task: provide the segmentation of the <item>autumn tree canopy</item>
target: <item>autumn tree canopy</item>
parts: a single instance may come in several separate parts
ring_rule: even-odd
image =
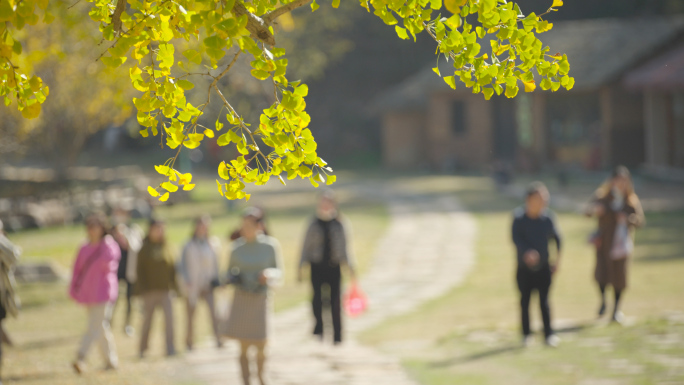
[[[204,139],[216,137],[220,146],[235,146],[240,155],[218,164],[218,191],[228,199],[250,198],[244,191],[246,184],[263,185],[271,178],[308,178],[314,186],[335,181],[332,170],[317,152],[317,145],[310,127],[311,119],[306,110],[307,85],[287,78],[288,58],[276,39],[281,28],[276,21],[298,7],[308,6],[315,12],[320,6],[316,0],[85,0],[92,4],[88,15],[98,26],[103,44],[91,49],[103,51],[98,60],[115,70],[128,72],[132,86],[139,94],[131,100],[136,108],[141,135],[159,137],[161,144],[177,150],[175,155],[155,168],[165,179],[156,187],[149,187],[149,193],[163,201],[180,188],[193,189],[192,175],[176,171],[175,164],[181,149],[198,147]],[[435,40],[437,59],[453,64],[453,72],[441,73],[437,65],[434,72],[453,88],[462,83],[488,100],[495,94],[514,98],[522,86],[524,91],[570,89],[574,83],[567,57],[544,46],[538,35],[554,27],[543,17],[563,5],[562,0],[550,0],[550,8],[541,14],[524,14],[517,4],[505,0],[423,0],[361,0],[360,5],[394,28],[400,39],[414,39],[424,31]],[[41,115],[41,106],[50,95],[49,82],[33,74],[33,67],[41,58],[24,50],[21,36],[26,25],[49,24],[69,6],[55,0],[0,0],[0,93],[6,105],[14,104],[26,120]],[[233,69],[240,56],[248,56],[251,66],[249,75],[272,86],[271,106],[263,110],[258,121],[246,121],[220,81]],[[210,126],[198,123],[212,99],[220,101],[221,108]],[[196,84],[207,85],[205,100],[195,106],[185,96]],[[481,43],[490,45],[489,53],[482,53]],[[332,7],[337,9],[341,0],[332,0]]]

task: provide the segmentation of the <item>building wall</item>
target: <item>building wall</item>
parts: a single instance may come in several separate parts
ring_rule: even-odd
[[[429,158],[431,165],[436,168],[445,168],[462,167],[474,169],[487,165],[492,160],[492,118],[491,103],[485,100],[482,95],[446,93],[442,94],[434,94],[430,100],[427,117]],[[461,132],[456,132],[454,118],[454,105],[458,102],[463,103],[465,130]]]
[[[646,163],[650,165],[660,166],[664,166],[668,164],[668,154],[666,150],[668,148],[667,137],[668,114],[669,107],[667,95],[657,93],[647,92],[644,99],[644,110],[645,108],[644,124],[646,128],[645,134],[646,154]]]
[[[425,114],[420,112],[388,112],[383,116],[382,125],[382,141],[383,163],[386,167],[405,169],[416,168],[425,163],[424,154],[424,140]]]
[[[675,167],[684,168],[684,92],[680,92],[673,95],[673,108],[674,122],[673,132],[674,136],[673,145],[674,149],[673,160],[673,164]]]
[[[620,164],[630,166],[637,166],[641,164],[645,161],[644,129],[643,104],[643,97],[642,93],[628,92],[621,88],[615,87],[611,93],[612,97],[611,117],[612,126],[610,130],[610,157],[607,161],[607,166],[614,166]]]
[[[644,116],[646,156],[646,163],[650,166],[660,166],[684,168],[684,94],[678,93],[672,94],[668,93],[646,92],[644,99]]]

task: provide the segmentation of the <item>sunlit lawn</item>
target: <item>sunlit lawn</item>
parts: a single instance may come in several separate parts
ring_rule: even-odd
[[[362,340],[402,356],[411,374],[423,385],[460,384],[667,384],[684,383],[684,248],[684,212],[647,213],[648,226],[637,233],[636,254],[630,270],[630,285],[623,306],[630,323],[624,327],[594,322],[599,300],[593,280],[594,255],[586,242],[587,235],[594,229],[595,222],[573,213],[560,213],[558,218],[565,238],[563,263],[552,289],[552,311],[563,342],[557,350],[543,348],[540,338],[537,344],[526,350],[519,349],[517,294],[514,281],[514,257],[509,234],[510,212],[519,202],[498,196],[482,178],[438,178],[429,183],[413,183],[423,189],[431,185],[442,192],[447,184],[475,214],[479,227],[476,266],[462,286],[411,313],[365,333]],[[532,305],[532,319],[540,319],[536,298]]]
[[[138,385],[168,383],[177,383],[182,367],[177,358],[167,360],[162,357],[163,350],[161,314],[157,314],[156,323],[153,330],[150,357],[141,362],[137,358],[138,337],[128,338],[123,333],[123,305],[117,308],[113,326],[122,366],[118,374],[100,373],[101,359],[95,346],[90,357],[91,371],[83,377],[76,377],[69,366],[74,357],[86,321],[84,310],[68,300],[66,282],[52,284],[21,285],[19,293],[25,305],[19,319],[6,321],[6,327],[18,346],[6,350],[3,376],[8,384],[127,384]],[[304,230],[313,210],[317,192],[308,184],[294,183],[285,189],[267,185],[254,195],[249,203],[259,205],[267,210],[269,232],[280,240],[283,247],[286,283],[277,290],[274,297],[276,312],[300,303],[308,297],[309,285],[296,283],[295,272]],[[246,204],[240,203],[229,212],[227,204],[218,194],[211,179],[198,184],[190,202],[157,208],[157,215],[167,221],[168,239],[178,250],[191,232],[192,220],[201,213],[210,213],[214,219],[212,231],[223,240],[224,251],[221,260],[222,267],[227,263],[229,244],[226,237],[239,224],[239,214]],[[384,203],[361,197],[355,190],[340,183],[338,190],[343,210],[353,224],[356,255],[361,271],[365,269],[374,250],[375,241],[381,236],[388,221]],[[82,227],[74,226],[21,232],[11,235],[12,240],[23,247],[25,262],[51,261],[68,272],[78,247],[84,240],[85,233]],[[184,305],[180,298],[176,303],[176,341],[178,349],[182,352],[185,333]],[[209,335],[209,325],[205,308],[201,306],[196,324],[198,341]],[[219,296],[220,307],[226,308],[230,293],[229,289],[222,289]],[[134,326],[138,327],[141,323],[137,306],[134,312]]]

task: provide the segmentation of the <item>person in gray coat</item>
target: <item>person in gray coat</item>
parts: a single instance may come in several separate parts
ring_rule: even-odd
[[[298,269],[298,281],[303,281],[303,268],[307,263],[310,267],[311,281],[313,291],[312,306],[315,322],[313,334],[322,339],[323,335],[323,286],[329,287],[331,311],[332,315],[334,344],[340,344],[342,339],[341,302],[341,282],[343,265],[347,267],[352,279],[355,279],[355,266],[352,254],[350,226],[345,218],[340,215],[334,193],[329,189],[320,196],[318,203],[316,216],[310,223],[306,233]]]

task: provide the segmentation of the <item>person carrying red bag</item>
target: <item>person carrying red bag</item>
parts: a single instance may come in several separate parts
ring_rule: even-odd
[[[351,249],[351,235],[350,226],[346,218],[339,213],[337,201],[333,192],[329,190],[321,194],[318,201],[316,217],[309,224],[305,237],[298,269],[298,280],[303,282],[303,268],[307,263],[310,267],[311,281],[313,291],[312,308],[315,320],[314,335],[323,340],[323,286],[329,287],[331,311],[332,315],[334,344],[338,344],[342,342],[341,291],[342,265],[346,266],[350,276],[355,282],[355,265]]]

